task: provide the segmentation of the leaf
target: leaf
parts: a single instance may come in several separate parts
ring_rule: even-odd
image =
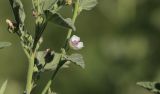
[[[55,70],[58,64],[61,57],[59,56],[62,54],[57,53],[54,55],[54,59],[49,63],[47,63],[44,69],[47,70]]]
[[[138,85],[156,94],[160,94],[160,82],[138,82],[137,85]]]
[[[15,18],[16,21],[19,26],[20,24],[23,25],[25,20],[25,14],[22,2],[20,1],[22,0],[9,0],[12,7]]]
[[[47,51],[39,51],[37,54],[37,58],[42,65],[44,65],[46,63],[45,60],[46,62],[45,58],[47,53],[45,52]],[[53,51],[50,53],[55,54]],[[49,63],[48,61],[47,63]],[[52,61],[52,60],[51,59],[51,61]]]
[[[80,54],[73,54],[69,56],[68,55],[66,59],[82,67],[83,68],[85,68],[85,63],[83,59],[83,56]]]
[[[45,14],[48,21],[50,21],[56,24],[66,28],[70,28],[73,29],[74,32],[76,29],[74,25],[74,24],[70,18],[68,18],[64,19],[60,14],[50,10],[46,10]]]
[[[40,10],[40,14],[45,14],[43,12],[47,10],[54,10],[58,8],[59,7],[61,7],[57,4],[59,0],[39,0],[39,4],[38,4],[38,0],[32,0],[32,2],[34,10],[38,11],[38,5],[39,5]]]
[[[64,6],[65,6],[64,0],[42,0],[41,4],[42,2],[41,6],[42,4],[42,9],[43,11],[48,10],[56,11],[56,12],[62,8]]]
[[[41,4],[42,2],[42,10],[47,10],[52,9],[58,0],[42,0]]]
[[[4,94],[8,81],[6,80],[2,85],[0,90],[0,94]]]
[[[11,43],[9,42],[0,42],[0,49],[1,49],[5,47],[11,46]]]
[[[50,70],[52,71],[52,70],[55,70],[56,69],[60,59],[61,58],[61,54],[58,53],[54,53],[54,57],[52,61],[48,63],[45,63],[45,56],[46,54],[45,51],[40,51],[37,53],[37,59],[39,61],[39,64],[42,64],[43,67],[45,65],[44,70],[49,71]],[[68,62],[63,65],[62,68],[68,68],[69,67],[68,65],[70,62]],[[46,65],[45,64],[46,64]]]
[[[97,5],[97,0],[80,0],[79,3],[79,11],[81,12],[83,10],[90,10]]]
[[[39,5],[40,9],[41,9],[41,13],[43,10],[47,10],[53,7],[53,6],[57,0],[39,0],[39,2],[38,2],[38,0],[32,0],[33,8],[34,8],[34,10],[38,11],[38,5]],[[39,3],[39,4],[38,4]]]

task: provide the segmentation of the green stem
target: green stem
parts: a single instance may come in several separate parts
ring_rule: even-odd
[[[47,91],[50,87],[52,83],[52,82],[56,75],[59,70],[63,64],[63,62],[60,62],[61,57],[62,55],[61,54],[57,54],[56,56],[55,54],[55,61],[58,62],[57,68],[56,69],[52,75],[50,79],[47,83],[41,94],[46,94]]]
[[[29,59],[29,64],[28,68],[27,79],[26,90],[26,94],[30,94],[32,87],[32,79],[34,67],[34,56],[35,58],[34,54],[32,54]]]
[[[57,67],[57,68],[53,74],[51,78],[47,83],[47,84],[43,90],[41,94],[46,94],[47,90],[49,89],[51,85],[53,80],[57,73],[60,68],[61,67]]]
[[[77,0],[75,4],[74,10],[73,14],[72,21],[74,24],[79,13],[79,0]],[[72,29],[69,29],[68,32],[66,39],[66,40],[64,48],[66,49],[67,47],[68,41],[70,38],[72,34]]]
[[[49,89],[55,77],[59,70],[63,65],[65,62],[60,62],[60,59],[62,58],[59,58],[58,62],[59,60],[59,63],[51,78],[47,83],[41,94],[46,94],[48,89]],[[74,24],[75,22],[75,21],[78,15],[79,5],[78,7],[79,3],[79,0],[77,0],[75,4],[73,15],[72,20]],[[65,47],[64,47],[66,50],[68,41],[70,38],[72,33],[72,29],[69,29],[68,32],[66,39]],[[62,57],[60,56],[58,57]],[[63,55],[63,52],[62,53]]]
[[[47,91],[50,87],[56,75],[59,70],[63,65],[66,61],[64,59],[63,61],[59,61],[59,63],[56,69],[51,78],[47,83],[47,84],[41,94],[46,94]]]
[[[49,80],[47,83],[47,84],[43,90],[41,94],[46,94],[47,90],[49,89],[51,84],[52,84],[52,80]]]

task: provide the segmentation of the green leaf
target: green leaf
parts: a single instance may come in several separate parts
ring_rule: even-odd
[[[52,9],[58,0],[42,0],[41,4],[42,2],[41,6],[42,4],[42,10],[45,10],[43,11],[47,10]]]
[[[0,94],[4,94],[7,84],[8,81],[6,80],[2,85],[0,90]]]
[[[54,59],[49,63],[47,63],[44,69],[47,70],[55,70],[58,64],[61,57],[60,55],[62,54],[57,53],[54,55]]]
[[[40,64],[42,64],[43,67],[45,65],[44,70],[49,71],[50,70],[52,71],[52,70],[55,70],[57,68],[57,66],[61,57],[61,54],[58,53],[54,53],[54,57],[52,61],[48,63],[45,63],[45,55],[46,55],[46,52],[45,51],[40,51],[37,53],[37,58]],[[70,62],[68,62],[63,65],[62,68],[68,68],[69,66],[68,65]],[[46,64],[46,65],[45,65]]]
[[[36,58],[38,59],[38,63],[43,64],[41,65],[45,65],[45,58],[44,60],[45,55],[45,51],[39,51],[38,53],[37,51]]]
[[[40,14],[44,14],[44,11],[46,11],[46,10],[53,10],[56,11],[57,9],[60,9],[60,7],[62,6],[58,5],[59,3],[58,4],[59,0],[39,0],[39,2],[38,2],[38,0],[32,0],[33,8],[34,10],[38,11],[38,7],[40,9],[39,12],[40,12]],[[39,4],[38,4],[39,3]]]
[[[48,21],[50,21],[56,24],[66,28],[70,28],[73,29],[74,32],[76,29],[74,25],[74,24],[70,18],[68,18],[64,19],[60,14],[50,10],[46,10],[45,14]]]
[[[90,10],[97,5],[97,0],[80,0],[79,3],[79,11],[81,12],[83,10]]]
[[[32,0],[32,2],[34,10],[38,11],[38,6],[41,10],[41,13],[43,10],[47,10],[53,7],[57,0],[39,0],[39,3],[38,0]]]
[[[50,10],[57,12],[59,10],[64,6],[65,6],[64,0],[41,0],[43,1],[41,5],[42,5],[42,9],[43,11]]]
[[[23,25],[25,20],[25,14],[22,2],[20,1],[22,0],[9,0],[12,7],[15,18],[16,21],[19,26],[20,24]]]
[[[80,54],[73,54],[71,55],[66,57],[66,59],[82,67],[83,68],[85,68],[85,63],[83,59],[83,56]]]
[[[9,42],[0,42],[0,49],[10,46],[11,46],[11,43]]]
[[[138,85],[156,94],[160,94],[160,82],[138,82],[137,85]]]

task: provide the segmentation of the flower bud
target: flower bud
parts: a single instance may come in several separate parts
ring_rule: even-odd
[[[8,25],[9,29],[14,30],[15,28],[14,24],[11,20],[7,19],[6,18],[6,22]]]
[[[37,17],[38,15],[36,11],[34,10],[33,9],[32,14],[33,17]]]
[[[75,35],[74,35],[70,38],[69,43],[69,45],[72,49],[77,50],[79,50],[83,48],[84,47],[83,42],[80,42],[80,37],[79,37]]]

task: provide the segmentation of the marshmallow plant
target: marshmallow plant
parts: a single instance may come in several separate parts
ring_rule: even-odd
[[[56,75],[61,68],[68,68],[70,63],[73,63],[78,65],[84,68],[85,66],[84,62],[83,57],[82,55],[77,53],[69,54],[68,51],[69,49],[77,51],[78,50],[82,49],[84,46],[80,39],[81,38],[76,35],[72,35],[76,32],[77,32],[76,28],[74,24],[77,18],[83,10],[90,10],[97,4],[97,0],[32,0],[32,4],[33,6],[31,11],[32,11],[33,18],[35,19],[35,30],[33,31],[28,31],[26,27],[25,26],[25,21],[26,15],[21,0],[9,0],[15,19],[6,19],[6,23],[8,24],[8,29],[10,33],[16,34],[19,38],[23,49],[28,59],[28,71],[26,81],[26,87],[23,94],[32,94],[33,89],[34,89],[38,86],[38,82],[41,77],[42,73],[46,72],[47,71],[51,71],[52,73],[51,77],[48,81],[44,87],[41,92],[41,94],[54,94],[52,90],[51,85]],[[45,30],[48,23],[48,22],[52,22],[64,28],[68,29],[66,37],[64,40],[65,42],[60,49],[61,50],[60,52],[56,52],[50,49],[46,49],[46,50],[39,49],[43,41],[43,37],[42,36]],[[69,7],[72,11],[73,14],[72,17],[65,18],[58,12],[66,7]],[[31,32],[35,33],[33,36]]]

